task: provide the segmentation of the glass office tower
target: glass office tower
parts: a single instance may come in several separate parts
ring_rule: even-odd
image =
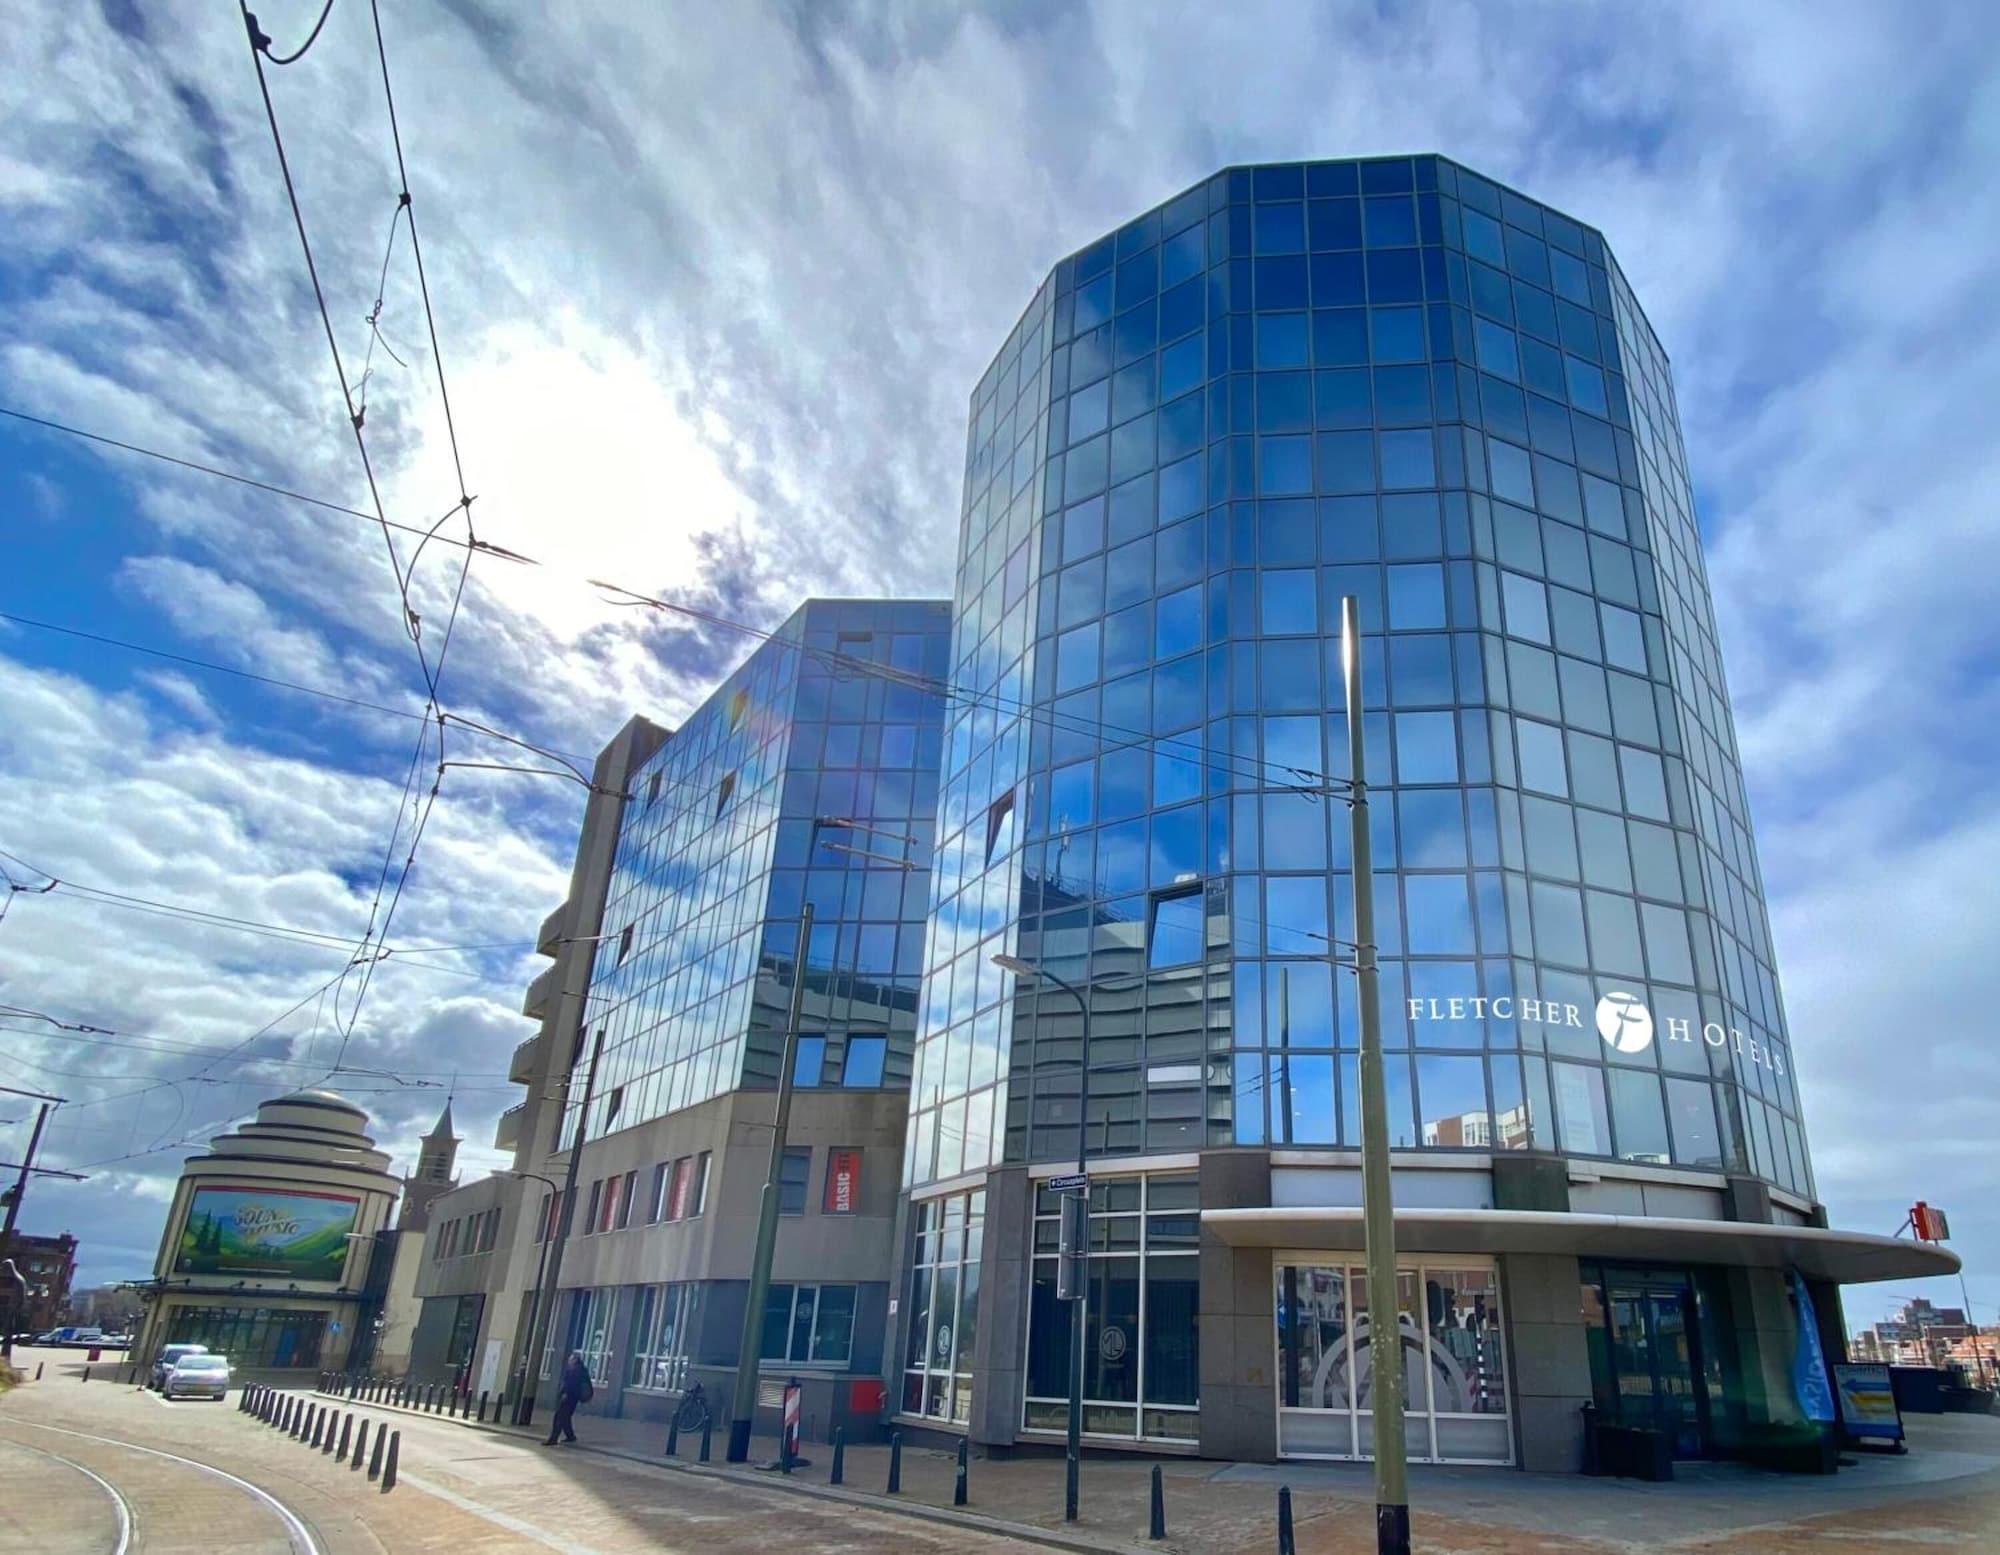
[[[1820,1223],[1667,359],[1599,233],[1439,157],[1229,169],[1058,263],[972,392],[955,616],[932,916],[904,1170],[911,1202],[902,1411],[999,1442],[1062,1429],[1069,1319],[1055,1297],[1055,1197],[1036,1183],[1075,1166],[1080,1124],[1092,1170],[1086,1429],[1099,1439],[1186,1444],[1226,1456],[1366,1456],[1370,1325],[1359,1275],[1357,1006],[1343,947],[1352,938],[1339,602],[1359,599],[1388,1094],[1398,1207],[1428,1218],[1403,1234],[1410,1452],[1420,1458],[1575,1467],[1583,1401],[1672,1432],[1684,1451],[1712,1451],[1784,1408],[1766,1369],[1792,1319],[1782,1271],[1797,1266],[1831,1294],[1832,1252],[1770,1254],[1770,1229]],[[1615,1213],[1637,1228],[1588,1241],[1585,1225]],[[1613,1356],[1650,1355],[1643,1388]],[[996,953],[1054,975],[1015,981]]]

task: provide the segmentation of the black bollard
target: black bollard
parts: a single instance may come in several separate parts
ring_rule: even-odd
[[[890,1455],[886,1493],[892,1495],[901,1493],[901,1439],[900,1432],[892,1431],[890,1439]]]
[[[482,1390],[478,1398],[476,1421],[481,1424],[485,1424],[489,1395],[488,1391]]]
[[[43,1379],[44,1363],[38,1361],[35,1380],[38,1382]]]
[[[961,1437],[958,1444],[953,1496],[953,1505],[961,1507],[967,1504],[968,1453],[969,1443],[967,1438]]]
[[[90,1379],[90,1367],[86,1364],[81,1374],[80,1381],[87,1383]]]
[[[385,1423],[377,1432],[373,1451],[367,1471],[367,1478],[372,1482],[381,1474],[386,1446],[390,1433]]]
[[[348,1459],[352,1432],[356,1417],[351,1411],[343,1418],[337,1452],[337,1462],[345,1463]]]
[[[703,1424],[698,1459],[702,1464],[710,1462],[712,1429],[712,1419],[706,1417]]]
[[[381,1480],[381,1491],[386,1494],[394,1488],[397,1477],[400,1441],[400,1430],[391,1434],[387,1457]]]
[[[1296,1551],[1291,1494],[1288,1486],[1281,1486],[1278,1495],[1278,1555],[1296,1555]]]
[[[357,1471],[361,1469],[367,1451],[369,1422],[364,1418],[359,1421],[353,1450],[348,1460],[350,1471]]]
[[[838,1427],[834,1429],[832,1441],[832,1461],[829,1483],[837,1486],[844,1482],[844,1427]]]
[[[317,1448],[321,1445],[322,1424],[325,1411],[323,1406],[313,1405],[308,1407],[308,1421],[304,1438],[310,1447]]]
[[[335,1451],[336,1439],[335,1424],[336,1420],[351,1420],[351,1416],[343,1417],[336,1413],[327,1420],[322,1447],[322,1455],[330,1455]]]
[[[677,1455],[679,1434],[679,1412],[677,1408],[670,1419],[664,1452],[666,1456],[673,1457]]]
[[[1155,1540],[1165,1539],[1166,1533],[1162,1469],[1157,1464],[1152,1467],[1149,1527],[1149,1538]]]

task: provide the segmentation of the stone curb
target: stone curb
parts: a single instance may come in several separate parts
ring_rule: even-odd
[[[1086,1555],[1156,1555],[1162,1545],[1124,1543],[966,1511],[808,1482],[776,1472],[650,1456],[624,1448],[578,1442],[574,1449],[647,1467],[765,1488],[779,1489],[868,1510],[891,1513]],[[357,1404],[358,1407],[461,1426],[466,1429],[518,1439],[533,1434],[519,1427],[497,1426],[383,1404]]]

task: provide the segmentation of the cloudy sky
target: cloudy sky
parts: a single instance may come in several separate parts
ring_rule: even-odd
[[[768,626],[805,593],[944,591],[969,387],[1053,259],[1224,163],[1436,148],[1571,211],[1606,232],[1675,361],[1822,1192],[1839,1224],[1889,1232],[1916,1195],[1949,1207],[1983,1318],[2000,1311],[2000,1214],[1991,1187],[2000,961],[1990,950],[2000,849],[1995,736],[2000,244],[2000,41],[1983,6],[1019,5],[520,6],[388,0],[383,17],[446,381],[479,536],[555,564],[472,563],[441,681],[446,707],[559,752],[592,753],[634,709],[672,722],[747,644],[606,602],[581,579],[601,576]],[[388,939],[411,952],[331,987],[366,927],[409,771],[424,689],[379,528],[1,418],[0,674],[0,860],[14,884],[0,928],[0,1002],[104,1030],[67,1036],[30,1017],[0,1020],[0,1082],[67,1095],[47,1155],[90,1180],[34,1187],[24,1226],[81,1233],[86,1280],[144,1275],[180,1156],[266,1095],[344,1065],[401,1164],[454,1083],[470,1168],[487,1166],[536,925],[562,893],[583,792],[566,779],[449,768]],[[0,404],[368,509],[240,22],[230,7],[0,2]],[[320,41],[270,83],[343,358],[366,380],[367,438],[390,516],[428,526],[460,496],[406,227],[389,244],[398,181],[366,4],[337,0]],[[465,553],[433,543],[414,565],[410,593],[433,661]],[[318,0],[263,0],[258,13],[283,53],[305,38]],[[454,760],[533,763],[519,748],[454,730]],[[0,1151],[25,1147],[28,1104],[0,1097]],[[181,908],[311,931],[289,940],[179,914]],[[340,693],[359,707],[219,672],[216,665]],[[1852,1291],[1856,1321],[1920,1285]]]

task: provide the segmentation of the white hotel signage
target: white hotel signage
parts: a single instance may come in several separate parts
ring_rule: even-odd
[[[1585,1029],[1583,1010],[1573,1002],[1503,995],[1496,997],[1409,998],[1406,1003],[1411,1022],[1451,1022],[1486,1019]],[[1628,1056],[1645,1051],[1656,1038],[1656,1021],[1642,999],[1631,993],[1614,989],[1598,999],[1591,1021],[1606,1046]],[[1710,1048],[1727,1048],[1749,1063],[1780,1075],[1786,1073],[1783,1058],[1775,1049],[1740,1030],[1711,1021],[1700,1028],[1700,1039]],[[1695,1040],[1694,1025],[1685,1018],[1669,1017],[1664,1023],[1664,1041],[1690,1043]]]

